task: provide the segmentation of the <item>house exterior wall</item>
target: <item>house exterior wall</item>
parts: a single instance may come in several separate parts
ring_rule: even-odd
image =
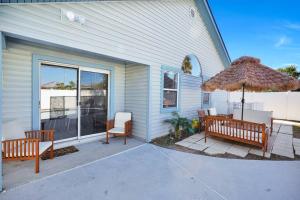
[[[32,93],[38,93],[38,91],[32,91],[32,61],[33,54],[37,54],[47,56],[52,56],[58,58],[82,62],[92,63],[96,65],[113,66],[115,71],[114,86],[113,90],[114,90],[114,101],[114,111],[124,111],[125,107],[125,65],[119,63],[104,61],[100,59],[86,57],[73,53],[66,53],[65,51],[57,50],[52,50],[41,47],[39,47],[14,41],[9,41],[6,48],[3,52],[3,102],[2,106],[3,110],[3,122],[13,119],[18,119],[24,129],[31,129],[32,127],[33,110],[32,103]]]
[[[133,65],[135,66],[126,66],[125,71],[125,111],[132,112],[133,116],[133,134],[141,138],[146,139],[147,129],[147,118],[148,100],[147,102],[148,96],[148,66]]]
[[[182,73],[181,82],[181,92],[180,96],[181,110],[180,110],[182,115],[188,117],[189,119],[196,118],[197,116],[197,110],[201,109],[201,105],[202,95],[200,88],[202,81],[201,77],[196,77],[191,75],[183,74]]]
[[[193,0],[162,0],[160,1],[124,1],[61,3],[5,5],[0,7],[0,30],[11,36],[28,38],[48,43],[60,45],[143,64],[150,66],[151,72],[149,91],[151,95],[149,100],[148,129],[151,133],[150,139],[166,134],[169,128],[162,120],[170,118],[170,113],[161,113],[160,107],[161,97],[160,93],[161,87],[161,65],[179,68],[185,56],[191,54],[196,55],[201,63],[203,74],[209,77],[224,69],[224,65],[207,27]],[[194,108],[201,107],[201,93],[200,86],[196,88],[192,83],[193,77],[183,79],[183,85],[180,98],[182,100],[181,112],[190,117],[195,117]],[[82,25],[67,21],[61,14],[62,9],[71,11],[86,18],[86,23]],[[24,104],[24,114],[30,112],[30,106],[27,98],[22,102],[16,102],[20,107]],[[196,14],[193,19],[190,15],[190,7],[196,8]],[[28,77],[18,77],[28,85]],[[25,56],[26,63],[31,61]],[[188,98],[189,93],[193,96]],[[24,73],[29,73],[25,69]],[[193,92],[194,88],[198,91]],[[198,78],[195,83],[198,84]]]

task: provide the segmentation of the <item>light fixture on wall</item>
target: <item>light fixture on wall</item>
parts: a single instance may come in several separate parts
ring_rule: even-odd
[[[82,25],[85,24],[86,20],[85,17],[81,16],[77,14],[72,11],[68,10],[63,10],[62,8],[61,13],[61,19],[62,21],[65,17],[68,21],[72,22],[76,22]]]
[[[74,12],[70,11],[66,11],[65,14],[65,15],[68,19],[70,21],[75,21],[75,16]]]

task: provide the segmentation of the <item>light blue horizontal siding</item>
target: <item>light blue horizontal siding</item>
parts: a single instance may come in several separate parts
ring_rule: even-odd
[[[190,16],[189,9],[192,7],[197,8],[194,0],[181,0],[167,1],[163,0],[161,1],[112,1],[102,2],[45,4],[7,5],[0,7],[0,29],[9,35],[17,35],[50,43],[69,47],[134,62],[141,63],[151,66],[151,98],[149,102],[151,109],[148,119],[152,119],[148,123],[151,130],[151,138],[159,136],[168,132],[168,128],[162,121],[171,116],[168,114],[160,114],[160,65],[166,65],[180,68],[182,61],[186,55],[192,54],[196,55],[199,59],[203,68],[203,74],[210,77],[224,68],[224,65],[211,37],[208,28],[197,9],[194,20]],[[86,22],[83,26],[60,19],[61,9],[70,10],[86,18]],[[116,88],[116,95],[120,95],[121,100],[124,95],[125,80],[120,80],[120,87]],[[118,68],[119,72],[125,74],[125,72]],[[119,110],[125,107],[120,106]],[[28,80],[24,80],[25,85]]]
[[[0,7],[0,29],[6,32],[40,40],[72,47],[123,59],[151,65],[156,64],[164,64],[172,66],[176,66],[180,65],[185,55],[193,53],[198,56],[203,66],[205,73],[213,74],[223,67],[221,60],[204,23],[198,14],[194,19],[190,19],[189,10],[191,6],[196,7],[194,1],[190,0],[179,0],[177,1],[145,1],[101,2],[76,3],[44,4],[10,5]],[[86,24],[81,26],[61,19],[61,9],[70,10],[86,18]]]
[[[147,130],[148,100],[148,68],[145,66],[136,65],[134,66],[126,66],[125,73],[125,111],[133,113],[133,134],[141,138],[146,139]]]
[[[201,109],[201,105],[202,95],[200,86],[201,86],[202,81],[200,77],[196,77],[191,75],[184,74],[183,76],[182,74],[181,88],[182,86],[181,93],[181,114],[186,117],[190,119],[196,118],[197,116],[197,110]]]
[[[197,77],[193,76],[182,73],[179,75],[181,76],[180,81],[180,98],[179,105],[180,109],[179,114],[184,117],[186,117],[189,119],[197,118],[197,110],[201,109],[202,93],[201,89],[200,87],[202,82],[201,77]],[[158,124],[158,126],[153,126],[154,131],[153,132],[157,133],[156,135],[152,135],[152,138],[167,134],[170,128],[171,127],[167,124],[163,122],[163,121],[172,117],[170,113],[164,113],[157,117],[153,116],[154,120],[152,120],[152,123]],[[159,88],[159,84],[153,87],[155,88]],[[157,109],[157,106],[153,106],[152,109]],[[154,96],[156,95],[155,93]]]

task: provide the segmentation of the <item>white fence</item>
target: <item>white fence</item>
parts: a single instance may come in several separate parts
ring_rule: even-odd
[[[228,103],[229,93],[225,91],[218,90],[216,91],[211,93],[211,100],[210,107],[215,107],[217,111],[217,113],[222,114],[228,114]]]
[[[273,111],[273,117],[281,119],[293,120],[300,121],[300,92],[266,92],[262,93],[246,92],[245,95],[246,108],[249,109],[269,111]],[[235,107],[239,107],[242,95],[242,92],[231,92],[229,95],[229,106],[231,111]]]

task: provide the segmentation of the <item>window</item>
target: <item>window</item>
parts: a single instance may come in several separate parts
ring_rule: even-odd
[[[170,70],[163,70],[162,73],[162,109],[166,111],[167,110],[169,110],[174,111],[178,109],[178,105],[179,87],[179,72]]]
[[[203,106],[210,106],[210,93],[203,93]]]
[[[186,74],[190,74],[190,75],[198,77],[201,76],[201,66],[199,61],[196,55],[190,54],[185,57],[182,63],[182,71]]]

